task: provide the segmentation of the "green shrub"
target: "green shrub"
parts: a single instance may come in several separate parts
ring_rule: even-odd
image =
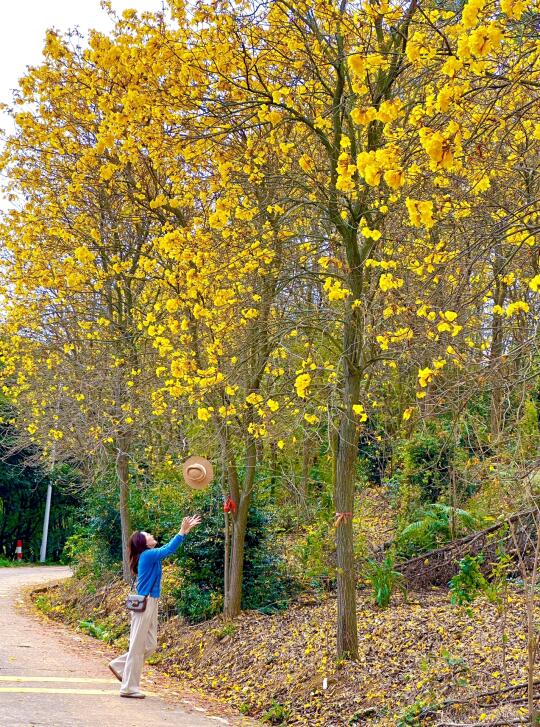
[[[411,439],[406,442],[403,449],[403,470],[402,477],[407,483],[419,490],[423,502],[435,502],[441,494],[447,492],[450,484],[450,468],[453,452],[448,439],[448,435],[444,430],[440,431],[433,426],[428,429],[415,433]]]
[[[403,588],[403,578],[402,574],[394,570],[394,558],[392,553],[388,553],[382,561],[368,560],[365,569],[365,574],[370,582],[374,592],[375,601],[379,607],[385,608],[389,605],[392,594],[397,586]]]
[[[481,565],[484,561],[483,553],[476,556],[466,556],[460,560],[458,573],[450,580],[450,599],[452,604],[463,605],[472,603],[478,594],[487,590],[489,585],[481,570]]]
[[[405,709],[400,715],[396,724],[396,727],[421,727],[421,725],[425,723],[425,719],[433,715],[441,706],[422,699],[416,701]]]
[[[52,606],[50,596],[46,594],[40,594],[35,597],[34,602],[35,605],[38,610],[46,614],[50,612]]]
[[[104,627],[89,620],[80,620],[79,623],[79,628],[93,637],[106,642],[109,642],[110,638],[110,634]]]
[[[118,569],[122,556],[120,518],[118,508],[118,493],[115,474],[112,470],[97,475],[93,485],[86,490],[84,505],[80,508],[78,522],[73,534],[66,541],[62,556],[63,561],[70,564],[77,576],[97,582],[106,571]]]
[[[521,419],[517,422],[517,454],[522,458],[531,458],[536,455],[540,441],[540,433],[539,428],[538,413],[535,402],[529,398],[524,403],[522,415]]]
[[[261,720],[262,723],[277,724],[281,724],[287,720],[291,715],[290,710],[274,700],[271,707],[262,715]]]
[[[304,527],[302,540],[295,544],[294,551],[300,565],[302,578],[307,580],[310,587],[321,590],[334,578],[333,569],[330,564],[330,556],[335,551],[334,532],[330,522],[325,519]]]
[[[237,628],[234,623],[226,623],[218,628],[214,629],[212,633],[213,633],[219,641],[229,636],[233,636],[236,632]]]
[[[408,558],[433,550],[449,542],[454,538],[460,537],[482,526],[481,520],[468,511],[440,503],[434,503],[419,509],[413,515],[413,521],[401,530],[396,539],[397,554],[401,557]]]
[[[99,535],[93,532],[90,526],[79,526],[76,533],[67,539],[63,549],[62,561],[70,564],[76,576],[80,578],[89,578],[95,583],[110,569],[113,562],[110,556],[108,546]]]
[[[218,613],[222,607],[223,597],[219,592],[205,588],[199,585],[187,583],[187,584],[174,591],[178,613],[184,617],[189,623],[196,623],[210,619]]]
[[[224,525],[220,491],[216,488],[198,496],[197,508],[203,518],[202,524],[191,533],[178,553],[177,559],[183,584],[173,591],[178,613],[192,623],[210,619],[222,609],[224,561]],[[258,610],[264,613],[271,613],[287,607],[296,585],[287,573],[284,559],[276,552],[270,536],[272,523],[270,514],[255,503],[249,511],[245,548],[242,608]]]

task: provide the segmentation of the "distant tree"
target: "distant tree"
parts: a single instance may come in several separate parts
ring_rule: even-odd
[[[34,462],[35,452],[29,449],[13,452],[11,445],[13,441],[14,433],[10,426],[0,426],[0,554],[12,559],[15,554],[16,541],[20,538],[23,542],[23,556],[25,560],[35,560],[39,557],[41,542],[46,493],[51,474],[46,472],[42,466]],[[78,494],[72,486],[74,473],[68,466],[62,466],[52,473],[54,479],[47,551],[49,558],[57,561],[61,556],[64,544],[73,530],[80,501]]]

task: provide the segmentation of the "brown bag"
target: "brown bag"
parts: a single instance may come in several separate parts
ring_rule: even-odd
[[[130,593],[126,598],[126,608],[131,611],[138,612],[144,612],[146,608],[147,602],[147,596],[142,596],[136,593]]]
[[[126,598],[125,604],[127,609],[134,612],[141,613],[146,610],[147,602],[148,595],[142,595],[132,592],[130,592]],[[154,587],[159,577],[154,580],[154,581],[150,590]],[[134,577],[130,586],[133,588],[135,581]]]

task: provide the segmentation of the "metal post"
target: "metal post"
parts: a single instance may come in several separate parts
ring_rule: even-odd
[[[40,552],[40,562],[45,562],[47,546],[50,512],[52,489],[51,477],[56,463],[56,440],[54,440],[52,444],[49,479],[48,483],[46,500],[46,504],[43,525],[43,531]],[[58,415],[60,407],[60,392],[58,395],[56,406],[56,415]]]
[[[46,503],[44,519],[43,526],[43,532],[40,553],[40,562],[46,562],[46,555],[48,534],[50,511],[51,500],[52,492],[52,485],[50,481],[49,481],[47,489]]]

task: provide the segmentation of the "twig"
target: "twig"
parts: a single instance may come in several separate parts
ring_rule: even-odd
[[[516,685],[509,686],[501,689],[493,690],[480,693],[471,698],[472,699],[476,699],[487,696],[491,696],[505,693],[511,691],[527,688],[529,682],[523,682]],[[534,680],[534,684],[540,684],[540,679],[536,679],[538,680]],[[472,701],[468,700],[466,701]]]
[[[523,719],[518,719],[510,720],[506,719],[503,721],[499,721],[487,723],[486,722],[466,723],[444,722],[440,722],[435,725],[435,727],[507,727],[507,725],[520,724],[527,724],[529,720]]]
[[[498,707],[510,705],[520,704],[524,703],[528,701],[528,696],[523,697],[516,697],[512,699],[505,700],[504,702],[500,702],[493,704],[476,702],[477,706],[483,708],[492,708],[496,706]],[[535,699],[538,699],[538,696],[535,696]]]
[[[477,703],[478,699],[485,697],[501,695],[512,691],[516,691],[522,689],[527,689],[528,685],[527,681],[519,684],[510,686],[500,689],[487,691],[472,695],[466,699],[449,699],[441,702],[437,708],[428,709],[424,710],[424,714],[440,712],[446,708],[458,705],[465,705],[473,703]],[[534,684],[540,684],[540,679],[534,681]],[[507,703],[510,703],[517,700],[511,700]],[[488,706],[495,706],[493,705],[485,705]]]

